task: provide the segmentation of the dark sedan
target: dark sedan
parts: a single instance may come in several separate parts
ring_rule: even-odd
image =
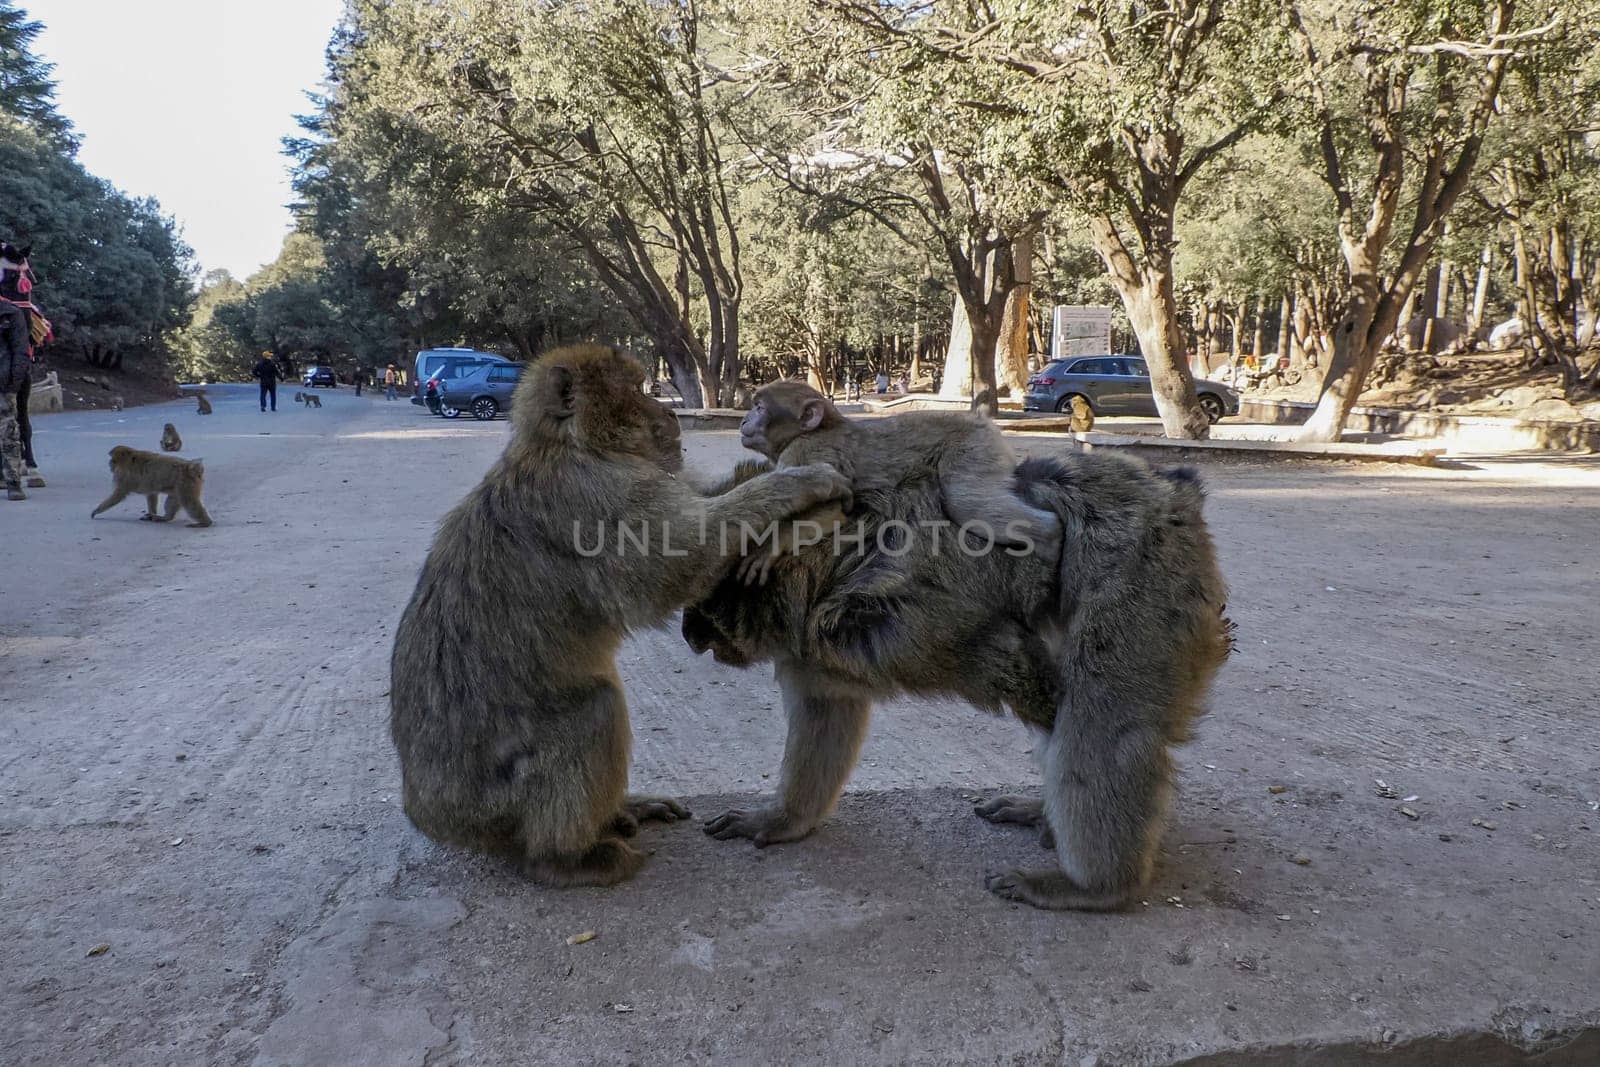
[[[336,388],[338,383],[333,368],[326,366],[319,365],[308,368],[305,372],[302,379],[304,387],[317,387]]]
[[[1097,415],[1157,416],[1147,363],[1136,356],[1081,356],[1053,361],[1029,379],[1023,409],[1030,411],[1062,412],[1070,410],[1073,396],[1083,398]],[[1212,423],[1240,411],[1239,395],[1226,385],[1206,379],[1198,379],[1195,384],[1200,404]]]

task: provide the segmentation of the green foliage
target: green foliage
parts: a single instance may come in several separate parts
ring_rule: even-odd
[[[15,121],[70,155],[75,149],[70,123],[56,110],[54,98],[55,85],[51,76],[52,65],[35,56],[31,49],[42,27],[37,21],[30,20],[24,11],[11,0],[0,0],[0,107]]]
[[[120,368],[127,357],[163,359],[171,336],[187,321],[190,300],[191,252],[154,200],[132,200],[87,172],[55,142],[9,119],[0,117],[0,233],[20,245],[33,245],[31,260],[40,283],[35,296],[56,328],[57,342],[52,351],[75,354],[101,367]]]

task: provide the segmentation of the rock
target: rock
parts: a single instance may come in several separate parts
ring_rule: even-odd
[[[1600,421],[1600,401],[1595,401],[1578,406],[1577,411],[1586,419],[1596,421]]]
[[[1537,401],[1520,414],[1526,419],[1554,421],[1581,421],[1585,417],[1566,400],[1552,397]]]

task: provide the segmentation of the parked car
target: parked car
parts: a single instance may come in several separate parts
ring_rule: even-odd
[[[445,377],[457,377],[462,367],[472,369],[487,363],[507,364],[512,362],[495,354],[464,348],[438,348],[419,351],[416,355],[414,366],[412,404],[434,407],[425,399],[425,384],[437,371],[446,370]]]
[[[1096,415],[1127,415],[1156,416],[1157,412],[1146,361],[1136,356],[1081,356],[1052,361],[1029,379],[1023,405],[1026,411],[1068,412],[1073,396],[1084,398]],[[1239,395],[1223,383],[1200,378],[1195,382],[1200,404],[1213,424],[1224,416],[1238,414],[1240,407]]]
[[[474,368],[471,372],[439,383],[441,413],[453,419],[462,411],[470,411],[477,420],[486,421],[509,409],[512,396],[525,365],[520,363],[508,364],[490,364]]]
[[[444,383],[481,370],[487,366],[510,365],[496,357],[492,360],[478,359],[450,359],[445,361],[432,372],[419,391],[421,395],[421,401],[433,414],[444,414],[441,408],[441,394]]]
[[[305,387],[317,387],[336,388],[338,383],[332,366],[314,365],[306,370],[302,377],[302,382]]]

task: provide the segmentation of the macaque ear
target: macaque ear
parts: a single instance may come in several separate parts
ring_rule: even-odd
[[[555,365],[548,368],[545,373],[546,385],[546,408],[549,413],[559,418],[570,417],[575,411],[576,406],[573,376],[569,367],[562,365]]]
[[[808,432],[817,428],[823,420],[825,413],[825,403],[817,398],[805,401],[802,407],[799,420],[801,428]]]

